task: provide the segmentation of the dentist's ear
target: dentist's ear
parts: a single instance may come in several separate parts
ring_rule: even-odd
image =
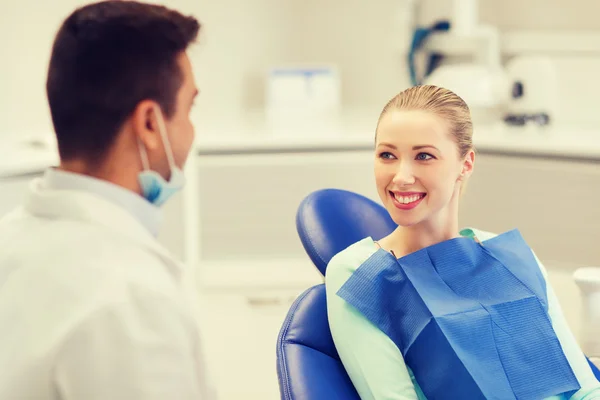
[[[161,141],[157,118],[155,109],[156,103],[150,100],[144,100],[137,105],[132,115],[132,124],[134,129],[134,133],[150,153],[161,146]]]

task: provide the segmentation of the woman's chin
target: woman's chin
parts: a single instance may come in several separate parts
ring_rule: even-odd
[[[423,220],[422,216],[412,215],[397,215],[400,213],[396,212],[395,212],[391,214],[392,219],[398,226],[405,227],[411,227],[416,225],[423,221]]]

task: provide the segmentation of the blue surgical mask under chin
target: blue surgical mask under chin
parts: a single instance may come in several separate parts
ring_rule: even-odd
[[[181,190],[185,184],[185,177],[182,170],[177,167],[171,169],[171,176],[169,181],[166,181],[161,175],[154,171],[150,170],[142,171],[138,176],[142,191],[143,196],[151,203],[157,206],[161,206],[172,196]]]
[[[140,142],[138,142],[144,170],[138,174],[138,178],[142,191],[143,197],[156,206],[161,206],[170,198],[184,187],[185,183],[185,177],[182,170],[175,165],[172,151],[163,118],[159,108],[155,107],[160,135],[164,146],[170,170],[170,177],[169,181],[165,180],[157,171],[150,170],[148,157],[144,145]]]

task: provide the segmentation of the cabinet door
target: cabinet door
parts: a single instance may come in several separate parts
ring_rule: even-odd
[[[186,242],[184,224],[184,219],[186,215],[183,198],[184,193],[178,193],[162,206],[162,221],[161,228],[159,232],[158,240],[174,255],[181,260],[185,260],[185,246]],[[192,190],[195,188],[186,188],[183,190]]]
[[[217,291],[205,291],[202,298],[207,307],[203,317],[203,339],[207,364],[219,400],[236,400],[240,399],[255,400],[276,399],[280,398],[276,368],[276,344],[278,335],[290,306],[302,289],[289,290]]]
[[[481,229],[497,232],[518,228],[541,259],[557,261],[575,265],[600,265],[600,248],[597,241],[600,236],[600,163],[559,160],[492,155],[484,155],[477,156],[475,170],[465,192],[461,207],[461,225],[477,227]]]
[[[346,151],[342,152],[330,152],[203,156],[198,158],[200,202],[201,251],[203,259],[250,258],[260,259],[305,257],[305,253],[298,238],[295,225],[295,216],[300,202],[311,192],[325,188],[337,188],[351,190],[378,200],[373,177],[373,153],[369,151]]]

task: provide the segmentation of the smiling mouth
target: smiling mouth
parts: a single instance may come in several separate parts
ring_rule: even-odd
[[[426,196],[426,193],[422,193],[406,195],[402,195],[389,191],[390,195],[394,197],[397,202],[401,204],[409,204],[414,203],[422,199]]]

